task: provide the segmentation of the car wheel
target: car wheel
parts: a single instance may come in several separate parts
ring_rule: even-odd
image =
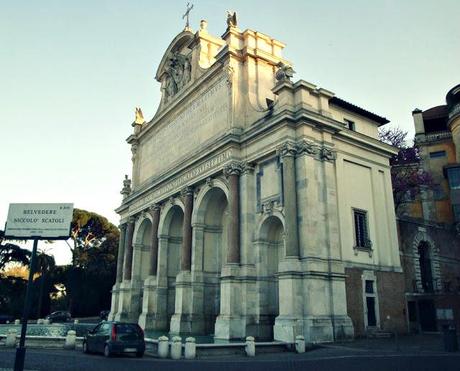
[[[109,345],[106,344],[104,348],[104,356],[107,357],[111,357],[112,354],[111,354],[110,350]]]
[[[136,357],[140,358],[143,357],[144,353],[143,351],[139,352],[136,352]]]
[[[88,354],[89,352],[88,348],[87,343],[85,340],[82,345],[83,351],[84,353]]]

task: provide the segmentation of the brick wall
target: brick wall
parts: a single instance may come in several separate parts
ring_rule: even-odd
[[[382,330],[391,331],[397,330],[400,333],[407,333],[404,287],[404,275],[401,273],[376,271],[375,273],[377,284],[377,289],[380,317],[380,323]],[[346,286],[347,312],[353,323],[355,331],[355,336],[362,336],[366,334],[364,320],[362,276],[363,270],[356,268],[346,268]],[[385,319],[389,314],[390,320]]]
[[[391,272],[376,272],[378,293],[379,300],[380,320],[381,330],[402,333],[406,333],[407,331],[406,315],[405,292],[404,277],[403,273]],[[388,321],[387,316],[391,316]]]

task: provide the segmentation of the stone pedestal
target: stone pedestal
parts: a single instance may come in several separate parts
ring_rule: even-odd
[[[191,334],[197,332],[194,326],[192,312],[193,305],[192,304],[192,286],[191,271],[182,271],[176,276],[175,303],[175,312],[171,319],[170,328],[170,332],[173,334]]]
[[[279,316],[275,319],[274,332],[274,339],[276,340],[294,343],[297,335],[304,335],[303,330],[303,323],[302,319],[303,315],[302,300],[302,282],[301,265],[299,259],[294,257],[285,259],[279,263]]]
[[[246,322],[243,313],[243,307],[245,298],[242,294],[241,280],[238,279],[240,272],[240,268],[238,264],[228,264],[223,267],[221,278],[220,309],[220,313],[216,320],[215,329],[215,339],[239,339],[245,337],[246,329]]]
[[[157,276],[150,276],[145,279],[143,289],[142,313],[139,317],[139,325],[145,330],[164,330],[168,328],[166,310],[162,309],[167,307],[166,301],[167,299],[167,294],[166,289],[157,286]]]
[[[109,312],[108,319],[109,321],[113,321],[118,310],[119,302],[119,295],[120,283],[116,283],[112,288],[111,305],[110,314]]]
[[[115,316],[115,321],[122,321],[137,322],[141,308],[141,292],[142,282],[137,280],[133,281],[124,281],[120,284],[118,304],[118,310]]]

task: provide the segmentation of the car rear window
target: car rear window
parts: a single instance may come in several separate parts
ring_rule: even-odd
[[[117,324],[116,326],[118,335],[119,334],[134,334],[139,335],[141,334],[141,330],[139,326],[138,325],[130,324]]]

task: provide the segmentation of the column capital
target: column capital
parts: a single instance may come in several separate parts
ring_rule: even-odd
[[[232,175],[236,175],[238,176],[243,172],[244,168],[244,163],[240,161],[232,161],[224,167],[223,172],[226,178]]]
[[[183,188],[180,193],[182,197],[186,197],[187,196],[192,195],[194,194],[194,190],[193,187],[189,186],[187,186]]]
[[[305,140],[302,140],[297,143],[297,150],[298,154],[306,154],[312,156],[317,156],[321,151],[321,147],[313,142]]]
[[[162,208],[161,207],[158,203],[153,203],[155,204],[150,205],[147,209],[148,212],[153,213],[158,211]]]
[[[282,157],[293,157],[297,154],[298,150],[297,146],[295,142],[286,142],[277,147],[277,153]]]
[[[244,162],[243,165],[242,174],[250,174],[254,172],[255,166],[253,163],[248,162]]]
[[[331,149],[324,147],[321,148],[320,156],[322,160],[330,161],[334,161],[336,158],[336,152]]]
[[[127,224],[134,224],[137,218],[134,216],[130,216],[129,215]]]
[[[119,229],[122,230],[126,230],[127,226],[127,223],[120,223],[118,226]]]

